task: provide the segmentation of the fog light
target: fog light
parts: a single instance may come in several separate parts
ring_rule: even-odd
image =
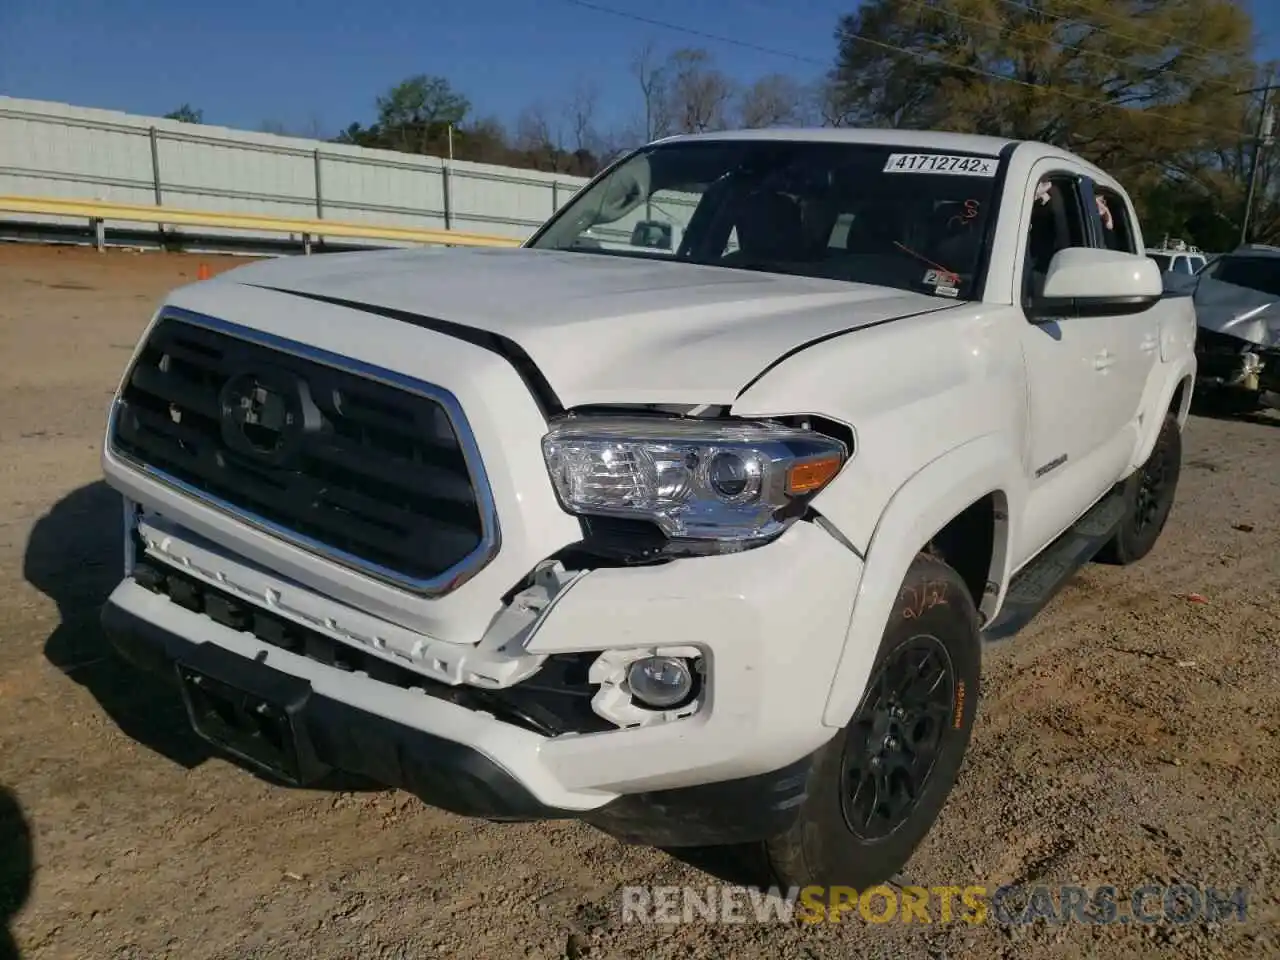
[[[628,667],[627,682],[632,695],[645,706],[661,709],[673,707],[687,699],[692,692],[695,678],[687,660],[671,657],[648,657],[636,661]]]

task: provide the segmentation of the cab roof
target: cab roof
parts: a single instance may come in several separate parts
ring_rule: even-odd
[[[656,141],[662,143],[682,141],[731,140],[755,140],[831,142],[894,146],[922,149],[946,150],[992,156],[997,156],[1005,147],[1021,141],[983,135],[921,130],[845,127],[819,127],[815,128],[773,128],[734,130],[675,135]]]

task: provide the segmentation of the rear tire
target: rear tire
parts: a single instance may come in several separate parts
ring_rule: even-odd
[[[964,582],[951,566],[922,553],[911,565],[885,629],[862,701],[849,724],[817,752],[810,774],[808,797],[791,829],[764,844],[773,877],[784,887],[847,885],[860,890],[889,880],[904,866],[936,820],[958,776],[969,741],[980,691],[981,645],[978,615]]]
[[[1131,564],[1145,557],[1155,545],[1165,526],[1175,498],[1182,457],[1180,427],[1174,415],[1167,415],[1149,459],[1123,483],[1126,512],[1120,529],[1097,556],[1100,561],[1120,565]]]

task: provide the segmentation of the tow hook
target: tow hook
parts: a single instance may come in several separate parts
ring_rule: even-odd
[[[1260,384],[1259,376],[1263,367],[1262,359],[1255,353],[1247,351],[1241,354],[1242,363],[1241,370],[1237,382],[1246,389],[1252,391],[1258,391]]]

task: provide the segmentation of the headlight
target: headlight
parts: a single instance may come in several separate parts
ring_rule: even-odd
[[[617,416],[587,416],[559,421],[543,439],[544,454],[554,486],[564,507],[574,514],[639,518],[653,521],[669,538],[749,542],[777,535],[800,511],[796,509],[835,477],[849,454],[843,443],[816,432],[774,424],[751,422],[724,422]]]

